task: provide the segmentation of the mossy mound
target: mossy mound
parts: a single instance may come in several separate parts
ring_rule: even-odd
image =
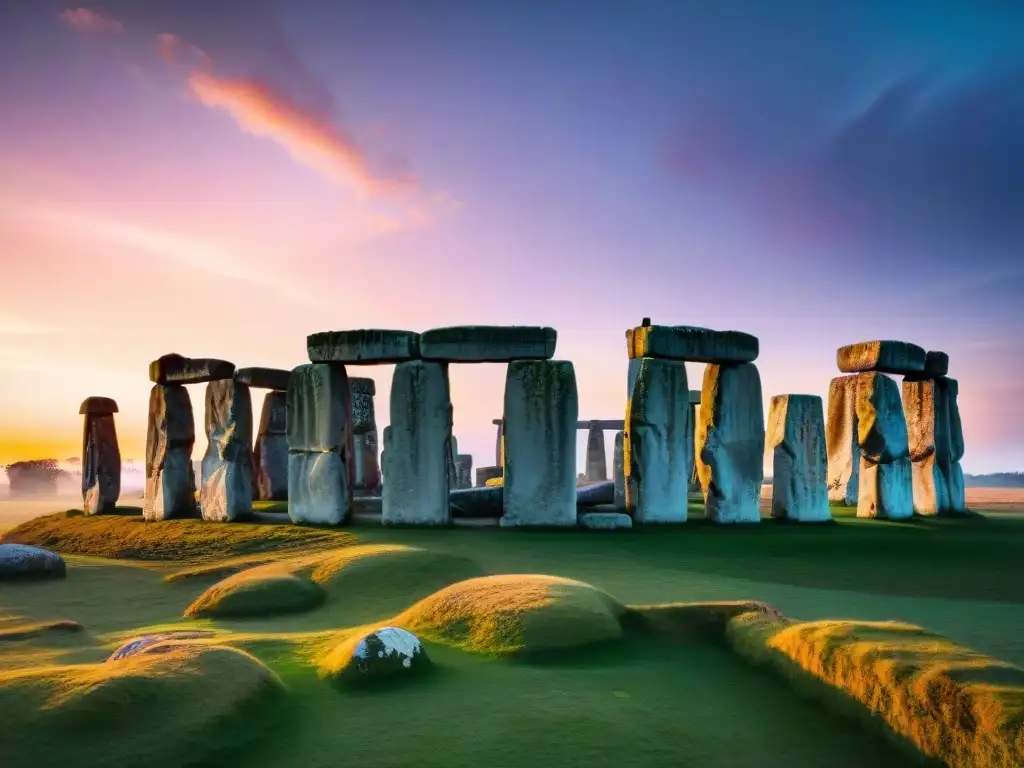
[[[854,701],[863,705],[859,712],[862,719],[877,722],[880,717],[892,732],[921,752],[950,766],[1024,766],[1024,669],[983,655],[916,626],[894,622],[831,621],[795,622],[765,613],[746,613],[730,620],[726,635],[733,648],[753,661],[774,666],[804,688],[822,694],[827,702],[850,713]]]
[[[627,610],[605,592],[583,582],[547,575],[516,574],[488,576],[456,583],[425,598],[395,618],[393,623],[415,633],[424,639],[479,653],[507,656],[544,654],[616,639],[622,636],[622,620]]]
[[[262,713],[262,706],[278,699],[284,689],[279,679],[253,656],[228,646],[183,646],[165,654],[136,656],[112,663],[27,669],[0,673],[0,753],[6,766],[75,766],[79,768],[176,767],[213,759],[243,744],[264,729],[253,726]]]
[[[38,517],[21,524],[3,534],[2,542],[27,544],[63,553],[151,561],[196,561],[211,557],[226,557],[272,551],[337,547],[353,544],[356,540],[350,533],[283,524],[236,523],[229,525],[193,519],[171,520],[149,523],[136,516],[102,515],[84,516],[77,510]]]
[[[185,617],[235,618],[258,617],[306,611],[319,606],[325,598],[323,590],[310,580],[296,576],[276,563],[247,570],[229,577],[215,584],[201,594],[185,611]]]

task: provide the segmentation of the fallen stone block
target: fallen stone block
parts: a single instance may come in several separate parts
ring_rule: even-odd
[[[759,341],[755,336],[739,331],[717,331],[701,327],[649,325],[636,327],[627,331],[627,343],[630,360],[644,357],[716,364],[753,362],[759,355]]]
[[[823,406],[821,397],[809,395],[780,395],[772,398],[770,406],[766,442],[773,455],[772,517],[797,522],[822,522],[831,520],[827,483],[827,460]]]
[[[348,522],[351,514],[352,502],[347,483],[348,474],[339,452],[335,451],[320,452],[290,452],[288,459],[288,514],[293,522],[320,525],[341,525]]]
[[[174,353],[165,355],[150,363],[149,370],[150,380],[156,384],[161,385],[206,383],[211,381],[229,379],[235,375],[235,364],[223,360],[208,358],[189,358]]]
[[[82,405],[86,415],[84,421],[82,459],[82,481],[83,511],[87,515],[113,511],[119,498],[121,482],[121,459],[113,414],[117,412],[116,404],[109,410],[99,413],[89,413]],[[113,403],[109,398],[89,398],[106,400]]]
[[[382,524],[387,525],[447,525],[450,521],[449,492],[449,456],[453,415],[446,364],[417,360],[396,364],[392,380],[390,399],[390,425],[385,437]]]
[[[592,422],[588,432],[586,452],[585,479],[590,482],[605,481],[608,476],[604,432],[599,422]]]
[[[615,498],[615,485],[614,481],[604,481],[581,487],[577,489],[577,506],[589,506],[614,504]]]
[[[860,450],[858,442],[858,429],[856,403],[858,375],[835,377],[830,383],[828,399],[828,417],[826,425],[826,440],[828,471],[828,497],[830,502],[856,507],[859,493],[858,485]]]
[[[449,496],[452,518],[499,518],[502,512],[503,486],[492,487],[481,486],[471,488],[451,490]]]
[[[760,375],[754,363],[724,365],[708,364],[705,370],[697,436],[698,450],[697,463],[701,485],[705,490],[705,514],[708,519],[717,523],[756,523],[760,521],[759,504],[763,475],[765,432]]]
[[[287,405],[285,391],[272,391],[265,394],[255,443],[253,460],[254,470],[255,499],[267,501],[282,501],[288,499],[288,449],[286,421]]]
[[[926,355],[925,350],[919,346],[907,342],[884,340],[861,342],[842,347],[837,350],[837,364],[841,372],[848,373],[876,372],[900,375],[907,375],[924,372]]]
[[[615,434],[613,465],[613,504],[616,509],[622,510],[626,509],[625,475],[624,462],[624,431],[620,431]]]
[[[307,350],[310,361],[314,363],[377,364],[399,363],[419,358],[419,334],[411,331],[382,329],[358,329],[356,330],[332,331],[311,334],[307,338]]]
[[[576,423],[578,419],[578,395],[574,367],[570,361],[521,361],[510,362],[506,374],[504,401],[505,426],[504,513],[499,524],[504,527],[531,526],[576,526]]]
[[[950,509],[948,479],[952,463],[949,412],[945,388],[935,379],[906,379],[902,385],[902,399],[908,431],[909,456],[911,463],[913,510],[922,515],[938,515]]]
[[[944,377],[948,374],[949,366],[949,357],[947,353],[936,351],[928,351],[926,354],[924,370],[925,375],[933,378]]]
[[[253,438],[251,393],[248,386],[233,379],[208,382],[206,392],[205,427],[208,439],[208,446],[202,461],[202,472],[200,494],[200,510],[203,519],[218,522],[231,522],[251,516],[253,495],[253,458],[251,448]]]
[[[558,334],[554,328],[526,326],[455,326],[428,330],[420,335],[420,355],[423,359],[445,362],[472,363],[499,363],[530,359],[545,360],[553,357]]]
[[[687,520],[689,470],[692,460],[693,448],[689,392],[685,364],[681,361],[652,358],[643,358],[628,406],[623,445],[623,458],[625,482],[626,511],[640,524],[682,523]]]
[[[256,388],[283,391],[287,390],[291,371],[282,369],[259,367],[248,367],[237,369],[234,376],[235,380],[252,388]]]
[[[911,465],[908,457],[899,458],[887,463],[875,463],[862,454],[860,464],[859,495],[857,511],[857,517],[893,520],[904,520],[913,516]]]
[[[85,399],[80,406],[80,415],[106,415],[115,414],[119,412],[117,403],[113,398],[93,396]]]
[[[148,521],[194,516],[195,511],[195,479],[191,459],[195,438],[195,426],[189,393],[184,386],[155,384],[151,390],[148,414],[146,457],[146,484],[143,508],[144,518]]]
[[[578,521],[580,527],[588,530],[599,531],[631,530],[633,526],[633,520],[628,514],[612,512],[589,512],[579,515]]]

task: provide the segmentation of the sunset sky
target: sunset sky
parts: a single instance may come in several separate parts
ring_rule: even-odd
[[[288,368],[306,361],[305,336],[314,331],[368,327],[424,329],[453,324],[549,324],[559,331],[556,356],[576,363],[581,418],[622,418],[626,383],[625,330],[648,315],[654,322],[740,329],[760,337],[763,394],[826,393],[838,345],[875,338],[904,339],[951,354],[951,375],[959,379],[969,472],[1024,470],[1024,4],[1010,0],[830,0],[702,0],[469,2],[408,0],[365,2],[219,0],[113,0],[81,6],[38,0],[0,0],[0,462],[80,453],[80,400],[93,394],[116,398],[122,454],[144,456],[149,361],[167,352]],[[501,414],[504,367],[452,367],[455,434],[477,465],[494,463],[494,418]],[[378,426],[387,425],[390,367],[349,370],[378,380]],[[190,387],[201,428],[203,386]],[[689,385],[699,389],[703,366],[692,365]]]

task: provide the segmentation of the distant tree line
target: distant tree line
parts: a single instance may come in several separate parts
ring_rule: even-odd
[[[69,474],[60,468],[56,459],[40,459],[12,463],[3,467],[7,477],[11,496],[20,496],[46,494],[55,494],[57,490],[57,482]]]
[[[980,475],[973,475],[965,474],[964,478],[965,486],[972,487],[996,487],[1009,488],[1024,487],[1024,472],[1008,472],[1004,473],[996,473]]]

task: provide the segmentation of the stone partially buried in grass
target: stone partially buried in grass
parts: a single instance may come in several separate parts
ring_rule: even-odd
[[[714,364],[753,362],[759,355],[759,340],[753,335],[738,331],[718,331],[700,327],[686,326],[643,325],[627,330],[626,335],[629,358],[633,360],[646,357]],[[631,365],[631,380],[636,378]]]
[[[182,642],[213,637],[215,633],[208,631],[171,631],[149,634],[133,638],[125,642],[107,658],[107,662],[116,661],[139,654],[148,653],[168,652]]]
[[[9,544],[0,544],[0,581],[64,578],[66,574],[66,566],[60,555],[45,549],[28,545],[11,543]]]
[[[195,643],[178,646],[164,654],[141,654],[110,663],[41,667],[0,671],[0,753],[4,766],[76,766],[80,768],[109,768],[113,766],[145,766],[149,768],[177,768],[184,765],[221,764],[217,757],[252,740],[261,730],[250,725],[282,700],[285,688],[275,674],[250,654],[227,646],[206,646]]]
[[[584,582],[548,575],[512,574],[487,576],[455,583],[423,599],[395,618],[392,623],[415,633],[423,639],[478,653],[503,656],[532,655],[566,650],[606,641],[618,640],[622,635],[621,620],[627,610],[608,594]]]
[[[302,578],[275,564],[250,569],[233,575],[213,585],[200,595],[186,610],[184,616],[193,618],[204,617],[229,618],[258,617],[307,611],[319,606],[326,596],[320,586],[307,578]]]
[[[557,338],[556,329],[549,327],[519,326],[456,326],[429,330],[420,335],[420,354],[424,360],[465,363],[498,363],[529,359],[544,360],[554,357]]]
[[[311,334],[307,338],[307,351],[310,361],[314,363],[383,364],[402,362],[419,358],[420,335],[414,331],[383,329],[356,329],[354,330],[330,331]]]
[[[352,685],[362,685],[398,679],[424,673],[430,666],[430,662],[419,639],[409,631],[396,627],[382,627],[366,634],[356,634],[329,650],[320,661],[319,670],[321,676]]]

